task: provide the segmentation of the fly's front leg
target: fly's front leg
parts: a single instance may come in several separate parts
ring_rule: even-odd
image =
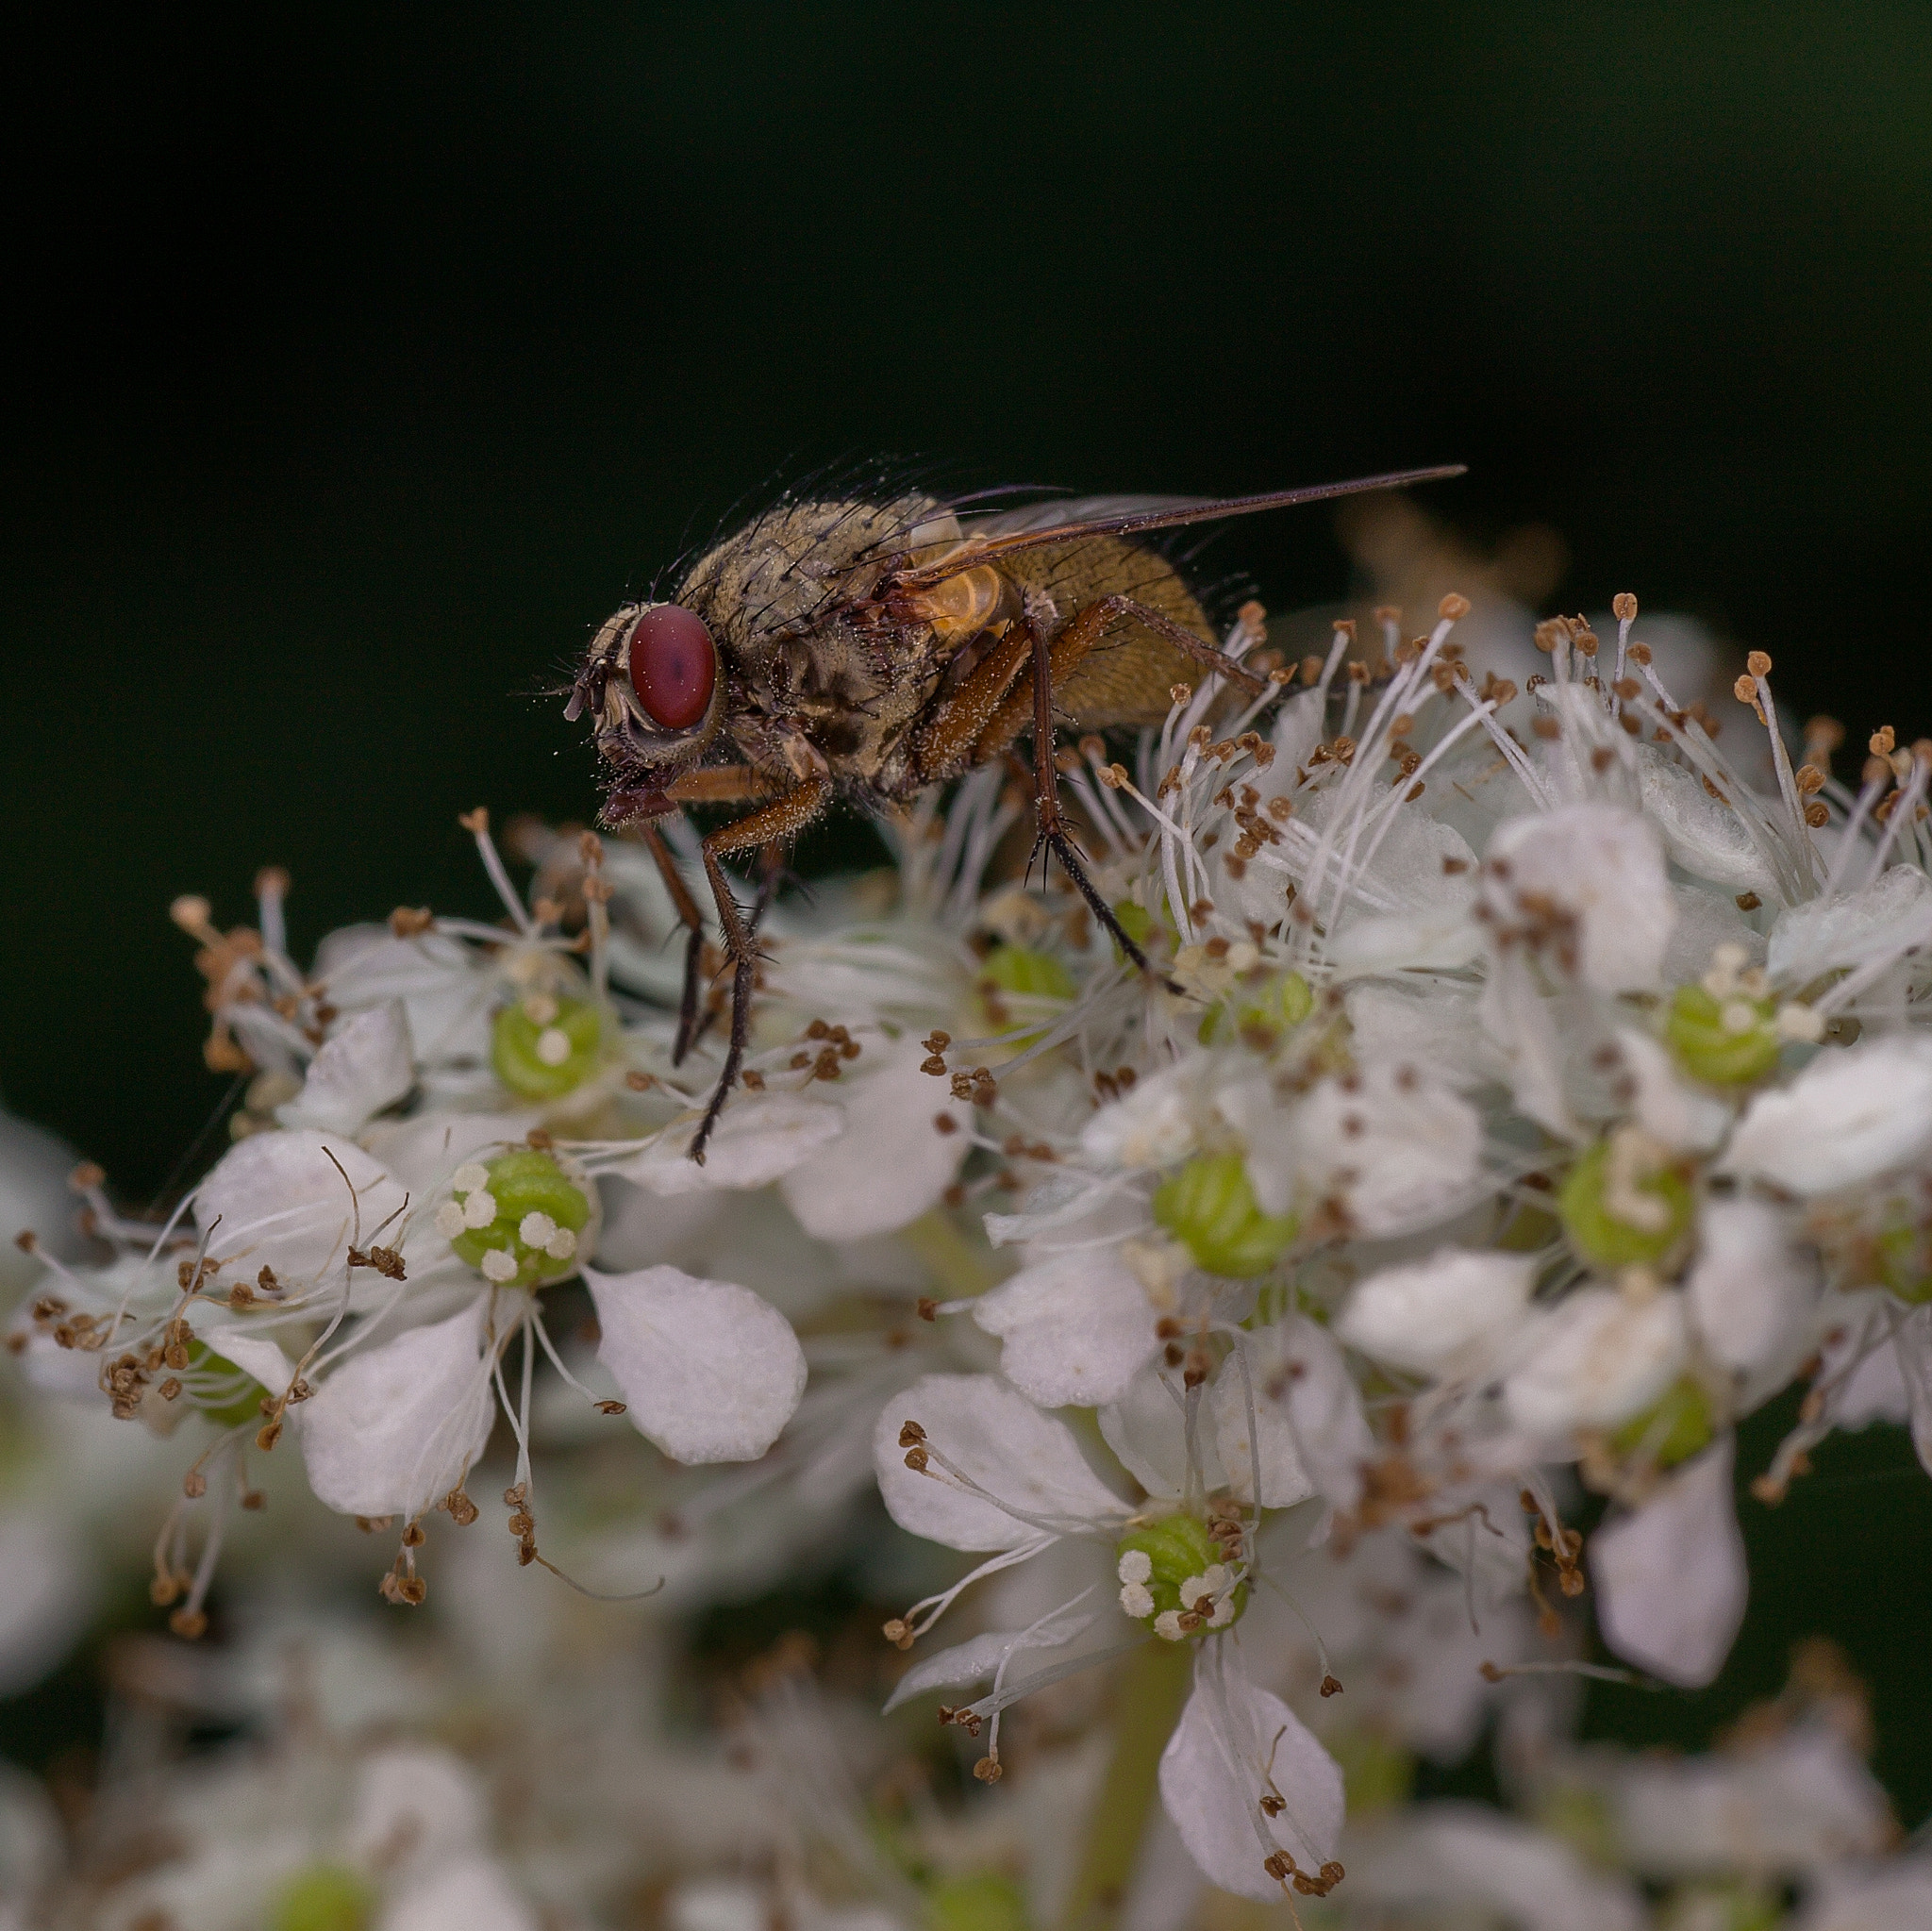
[[[731,824],[714,830],[702,841],[703,858],[733,970],[731,1029],[724,1065],[691,1146],[691,1157],[702,1166],[707,1143],[731,1088],[736,1084],[747,1041],[756,967],[755,925],[747,923],[732,895],[721,863],[722,857],[742,851],[764,848],[795,836],[818,818],[831,798],[831,785],[825,780],[813,780]]]
[[[696,902],[689,890],[665,841],[653,824],[645,822],[639,835],[654,861],[677,916],[688,931],[677,1030],[671,1058],[674,1066],[680,1065],[691,1044],[696,1025],[705,924]]]

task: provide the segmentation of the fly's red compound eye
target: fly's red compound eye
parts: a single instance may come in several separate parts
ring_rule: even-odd
[[[701,722],[709,707],[717,676],[717,653],[708,627],[693,612],[668,604],[647,610],[636,623],[627,648],[629,677],[641,707],[655,723],[669,730],[686,730]]]

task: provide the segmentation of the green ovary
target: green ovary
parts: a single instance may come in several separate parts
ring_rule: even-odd
[[[598,1061],[602,1029],[599,1009],[590,1001],[535,991],[497,1012],[492,1024],[491,1060],[497,1075],[511,1091],[530,1100],[556,1099],[572,1091],[591,1074]]]
[[[1908,1304],[1921,1305],[1932,1300],[1932,1268],[1928,1268],[1925,1236],[1918,1226],[1908,1224],[1890,1229],[1877,1238],[1877,1268],[1882,1284],[1894,1295]]]
[[[1697,1383],[1687,1376],[1676,1380],[1657,1403],[1622,1425],[1611,1438],[1615,1450],[1624,1455],[1641,1453],[1660,1469],[1675,1466],[1700,1452],[1714,1438],[1715,1428],[1708,1400]]]
[[[1021,945],[1002,944],[995,946],[981,964],[981,979],[991,980],[996,989],[1014,995],[1070,1001],[1076,995],[1076,986],[1062,961],[1049,954]]]
[[[1207,1532],[1206,1523],[1192,1515],[1178,1513],[1129,1532],[1116,1545],[1116,1570],[1123,1588],[1123,1607],[1144,1626],[1160,1634],[1158,1623],[1162,1614],[1191,1611],[1194,1604],[1183,1600],[1183,1585],[1208,1577],[1218,1565],[1224,1574],[1230,1566],[1226,1556]],[[1244,1585],[1236,1588],[1228,1598],[1232,1611],[1213,1626],[1224,1628],[1238,1621],[1245,1606],[1247,1592]],[[1138,1588],[1151,1605],[1137,1613],[1126,1598]],[[1209,1634],[1208,1624],[1185,1634]]]
[[[1644,1209],[1643,1224],[1621,1217],[1609,1201],[1611,1147],[1602,1140],[1581,1155],[1564,1183],[1557,1202],[1563,1225],[1575,1251],[1597,1266],[1608,1269],[1661,1263],[1679,1243],[1694,1217],[1694,1197],[1683,1177],[1667,1167],[1636,1175],[1628,1190],[1657,1205]]]
[[[314,1864],[293,1874],[272,1902],[266,1920],[268,1931],[363,1931],[373,1919],[376,1899],[372,1887],[358,1873],[342,1865]]]
[[[1024,1900],[1017,1885],[1010,1878],[996,1873],[982,1873],[941,1880],[930,1889],[926,1901],[927,1931],[1028,1931],[1029,1922]]]
[[[1749,1084],[1764,1077],[1776,1068],[1782,1043],[1775,1023],[1775,1002],[1735,995],[1720,1000],[1701,984],[1681,985],[1673,995],[1665,1021],[1665,1040],[1679,1067],[1692,1077],[1708,1084],[1725,1086]]]
[[[484,1193],[494,1206],[493,1216],[480,1227],[465,1224],[448,1236],[455,1255],[497,1285],[534,1288],[570,1275],[577,1267],[576,1239],[591,1220],[591,1199],[550,1154],[534,1149],[517,1149],[482,1164],[482,1186],[458,1187],[453,1196],[454,1207],[466,1223],[475,1210],[469,1204]],[[475,1178],[467,1162],[456,1179]],[[506,1258],[491,1262],[492,1253]]]
[[[1162,1182],[1152,1198],[1154,1220],[1185,1245],[1195,1263],[1208,1273],[1229,1278],[1244,1278],[1267,1273],[1291,1245],[1300,1228],[1296,1215],[1267,1215],[1257,1206],[1241,1156],[1225,1154],[1195,1157]]]
[[[1199,1042],[1211,1045],[1251,1040],[1266,1034],[1268,1044],[1307,1019],[1314,1008],[1314,995],[1307,980],[1295,972],[1268,980],[1263,986],[1228,994],[1203,1016],[1198,1032]]]

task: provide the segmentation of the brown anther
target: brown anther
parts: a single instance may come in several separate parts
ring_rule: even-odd
[[[949,1135],[958,1130],[958,1123],[951,1114],[942,1112],[934,1117],[933,1123],[934,1130],[942,1135]]]
[[[183,1495],[192,1500],[199,1499],[207,1493],[207,1478],[197,1470],[192,1469],[183,1477],[182,1488]]]
[[[1540,715],[1534,719],[1532,726],[1535,735],[1546,741],[1554,741],[1561,737],[1560,723],[1554,717]]]
[[[1310,655],[1303,659],[1299,667],[1302,681],[1305,686],[1312,686],[1318,682],[1324,668],[1324,660],[1320,656]]]
[[[357,1528],[366,1534],[384,1532],[392,1525],[393,1516],[366,1517],[358,1515],[354,1519]]]
[[[1814,802],[1806,806],[1804,814],[1806,824],[1814,829],[1823,828],[1829,821],[1829,811],[1826,806],[1821,802]]]
[[[423,1546],[426,1541],[426,1535],[419,1523],[412,1521],[404,1529],[401,1536],[402,1546],[408,1548]]]
[[[1576,649],[1586,658],[1594,658],[1599,647],[1599,641],[1595,633],[1584,625],[1579,625],[1574,629],[1573,641]]]
[[[1635,620],[1639,609],[1638,600],[1632,592],[1618,592],[1612,600],[1612,613],[1621,624],[1627,624]]]
[[[1324,1699],[1341,1693],[1343,1690],[1341,1683],[1332,1674],[1324,1674],[1320,1687],[1320,1693]]]
[[[434,915],[430,907],[398,907],[391,912],[389,923],[392,935],[400,940],[420,936],[434,924]]]
[[[1889,757],[1894,749],[1896,742],[1894,728],[1887,724],[1872,734],[1868,741],[1868,750],[1874,757]]]
[[[916,1446],[908,1450],[904,1457],[906,1468],[916,1473],[928,1473],[928,1457],[924,1448]]]
[[[1452,622],[1458,621],[1469,612],[1471,606],[1469,599],[1459,593],[1451,591],[1441,599],[1438,608],[1439,618]]]
[[[1173,705],[1176,707],[1186,706],[1191,699],[1193,693],[1191,686],[1184,682],[1177,682],[1170,687],[1169,694]]]
[[[973,1773],[975,1779],[988,1784],[998,1782],[1003,1774],[1003,1767],[996,1758],[990,1756],[980,1759],[974,1765]]]
[[[1755,703],[1757,695],[1756,679],[1747,673],[1739,676],[1735,681],[1733,687],[1734,696],[1740,702]]]
[[[908,1448],[924,1442],[928,1439],[922,1425],[909,1419],[903,1423],[898,1439],[898,1445],[903,1448]]]
[[[208,1618],[204,1611],[185,1606],[173,1611],[169,1619],[169,1627],[175,1635],[190,1640],[197,1640],[205,1634],[208,1626]]]
[[[1747,912],[1758,909],[1762,904],[1760,896],[1753,891],[1746,891],[1736,895],[1735,902],[1740,909]]]
[[[909,1649],[914,1640],[913,1632],[906,1620],[894,1617],[882,1625],[882,1633],[887,1640],[902,1651]]]
[[[450,1515],[458,1526],[469,1526],[478,1520],[480,1511],[476,1505],[458,1488],[446,1494],[438,1505]]]

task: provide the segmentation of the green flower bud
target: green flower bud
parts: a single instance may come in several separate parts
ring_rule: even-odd
[[[187,1345],[189,1362],[187,1386],[191,1397],[203,1414],[218,1428],[228,1429],[262,1420],[261,1401],[269,1395],[266,1388],[225,1357],[219,1355],[199,1339],[191,1339]]]
[[[981,981],[990,980],[996,989],[1015,995],[1067,1001],[1074,999],[1077,989],[1066,966],[1053,955],[1025,946],[1005,943],[995,946],[981,964]]]
[[[1586,1151],[1572,1168],[1557,1197],[1560,1218],[1574,1248],[1586,1259],[1605,1269],[1660,1264],[1676,1247],[1691,1224],[1695,1205],[1690,1185],[1669,1167],[1619,1175],[1611,1140],[1601,1140]]]
[[[1324,1738],[1324,1746],[1342,1769],[1347,1816],[1353,1819],[1370,1811],[1395,1809],[1407,1804],[1412,1793],[1416,1766],[1413,1756],[1391,1740],[1372,1729],[1347,1728]]]
[[[998,1873],[985,1872],[939,1881],[928,1890],[926,1904],[928,1931],[1028,1931],[1029,1922],[1024,1900],[1016,1883]]]
[[[1671,1468],[1691,1457],[1714,1440],[1715,1426],[1708,1400],[1700,1385],[1689,1376],[1682,1376],[1650,1407],[1624,1423],[1611,1437],[1613,1446],[1622,1455],[1641,1454],[1660,1468]]]
[[[1741,1085],[1760,1080],[1775,1069],[1782,1044],[1775,1019],[1775,1001],[1735,993],[1721,1000],[1700,983],[1681,985],[1674,993],[1665,1019],[1665,1040],[1679,1067],[1695,1079],[1717,1086]]]
[[[1195,1263],[1209,1273],[1241,1279],[1268,1272],[1294,1241],[1300,1225],[1297,1215],[1267,1215],[1257,1207],[1241,1156],[1233,1154],[1192,1157],[1158,1186],[1152,1200],[1153,1218],[1185,1245]]]
[[[1306,1020],[1315,1007],[1313,990],[1300,974],[1291,972],[1268,980],[1258,988],[1240,988],[1218,1002],[1202,1018],[1198,1033],[1201,1044],[1215,1045],[1255,1040],[1258,1035],[1267,1035],[1267,1045]]]
[[[358,1873],[343,1865],[317,1863],[295,1873],[274,1897],[266,1918],[267,1931],[363,1931],[372,1923],[377,1900],[373,1888]]]
[[[497,1285],[535,1288],[571,1275],[578,1265],[578,1238],[591,1220],[592,1203],[586,1187],[568,1174],[552,1154],[533,1148],[518,1148],[486,1162],[466,1161],[453,1176],[453,1197],[439,1209],[437,1222],[458,1257]]]
[[[491,1061],[498,1077],[512,1091],[527,1100],[556,1099],[572,1091],[591,1074],[598,1062],[603,1023],[597,1007],[590,1001],[534,990],[498,1012],[492,1024]]]
[[[1130,1532],[1116,1544],[1116,1558],[1123,1610],[1148,1628],[1171,1640],[1231,1626],[1245,1608],[1246,1585],[1227,1590],[1232,1566],[1227,1556],[1208,1535],[1205,1523],[1191,1514],[1175,1513]],[[1177,1618],[1197,1613],[1194,1603],[1210,1594],[1216,1606],[1191,1627],[1180,1627]],[[1192,1585],[1191,1595],[1184,1598],[1184,1588]]]

